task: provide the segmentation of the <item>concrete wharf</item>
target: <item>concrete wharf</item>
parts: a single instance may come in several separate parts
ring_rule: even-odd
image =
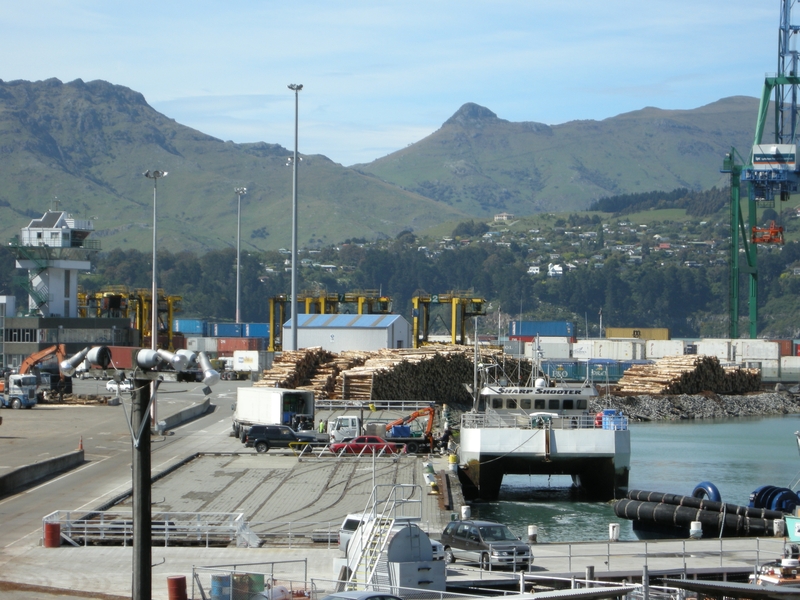
[[[419,485],[422,491],[422,525],[435,539],[464,503],[454,477],[448,475],[453,497],[433,493],[425,483],[423,463],[430,460],[436,473],[450,473],[446,456],[405,456],[382,458],[297,457],[290,452],[271,451],[263,455],[244,448],[238,439],[225,435],[230,428],[229,417],[216,411],[175,428],[154,451],[153,511],[214,512],[243,512],[264,543],[258,548],[155,546],[152,552],[153,599],[168,600],[167,577],[185,576],[191,589],[192,574],[222,569],[265,573],[293,587],[313,588],[319,595],[333,590],[344,556],[336,547],[335,534],[345,514],[364,510],[374,483]],[[524,577],[527,586],[560,582],[567,587],[571,578],[583,579],[591,566],[596,581],[639,581],[645,566],[651,577],[668,576],[743,578],[761,564],[778,559],[784,553],[784,538],[728,538],[720,540],[609,541],[533,544],[534,563]],[[40,531],[7,534],[0,549],[0,596],[13,600],[31,600],[35,598],[131,598],[132,547],[90,545],[77,547],[44,548]],[[96,510],[110,498],[86,488],[98,466],[118,461],[113,479],[102,486],[114,493],[114,506],[125,509],[130,482],[127,432],[117,434],[107,423],[95,449],[89,433],[83,433],[82,442],[89,445],[83,479],[69,487],[70,474],[63,475],[58,483],[64,491],[50,501],[50,505],[72,498],[66,508],[81,506],[83,510]],[[447,567],[448,585],[471,591],[503,584],[509,589],[519,589],[519,573],[484,571],[459,561]],[[22,515],[34,489],[0,500],[5,530]],[[77,423],[96,421],[103,411],[114,411],[112,407],[51,410],[58,423],[68,423],[73,410],[83,413]],[[47,410],[12,412],[14,417],[30,418],[32,430],[46,429]],[[53,488],[45,483],[37,495]],[[177,404],[175,413],[187,407]]]

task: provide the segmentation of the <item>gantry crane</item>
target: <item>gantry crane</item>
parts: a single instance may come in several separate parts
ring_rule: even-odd
[[[131,290],[124,286],[111,286],[94,293],[78,292],[78,313],[80,317],[111,318],[129,318],[133,326],[138,331],[140,344],[145,344],[145,339],[151,335],[152,320],[151,297],[153,292],[149,289],[141,289]],[[166,346],[170,350],[174,349],[173,342],[173,327],[174,317],[180,310],[181,296],[166,295],[162,289],[158,289],[158,336],[167,336],[168,340]]]
[[[743,166],[736,165],[735,148],[725,157],[722,172],[731,173],[730,228],[731,232],[729,334],[732,339],[739,338],[739,279],[741,270],[748,274],[749,338],[757,338],[758,295],[757,245],[765,243],[783,243],[783,229],[772,223],[769,228],[759,228],[757,222],[757,208],[774,208],[775,199],[786,202],[792,193],[797,192],[800,179],[800,165],[797,154],[798,126],[797,94],[800,81],[798,75],[798,51],[793,49],[800,27],[791,24],[791,13],[796,0],[782,0],[779,31],[777,77],[766,77],[761,97],[753,146],[747,164]],[[763,140],[767,114],[773,92],[774,96],[775,120],[774,140],[768,143]],[[748,183],[748,226],[745,227],[740,204],[740,180]],[[740,268],[740,240],[747,265]]]
[[[428,338],[431,304],[451,304],[451,339],[453,344],[466,344],[466,327],[467,317],[485,315],[484,305],[486,301],[482,298],[477,298],[472,291],[452,291],[445,294],[433,295],[420,293],[412,297],[412,337],[413,347],[417,348],[428,343]]]
[[[377,290],[357,290],[342,294],[319,291],[305,291],[298,294],[298,303],[305,303],[305,314],[334,314],[351,311],[342,306],[354,303],[356,314],[390,314],[392,309],[392,299],[382,294]],[[290,304],[288,295],[280,295],[270,298],[269,315],[269,351],[281,350],[282,330]]]

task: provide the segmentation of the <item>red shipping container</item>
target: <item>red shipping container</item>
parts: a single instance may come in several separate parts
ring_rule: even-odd
[[[108,367],[111,369],[129,370],[133,368],[133,356],[141,349],[137,347],[123,346],[108,346],[111,352],[112,358],[112,364]]]
[[[781,357],[786,356],[792,356],[793,344],[793,340],[771,340],[779,345],[779,352]]]
[[[235,338],[217,338],[217,353],[221,356],[232,356],[232,352],[237,350],[250,351],[264,350],[265,339],[261,338],[245,338],[237,337]],[[231,353],[229,354],[222,354],[224,353]]]

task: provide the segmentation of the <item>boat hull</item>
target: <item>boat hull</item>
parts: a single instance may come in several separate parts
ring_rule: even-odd
[[[576,428],[572,429],[490,427],[462,428],[459,455],[464,475],[472,485],[472,496],[488,500],[497,499],[504,474],[543,475],[571,475],[575,484],[591,499],[606,500],[622,497],[627,490],[630,467],[630,430]]]

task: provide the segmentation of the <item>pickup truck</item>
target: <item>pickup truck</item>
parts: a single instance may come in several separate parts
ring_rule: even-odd
[[[245,447],[254,447],[258,453],[263,453],[268,451],[272,448],[289,448],[291,443],[296,442],[314,443],[318,440],[315,432],[296,432],[287,426],[281,425],[254,425],[247,430],[244,441]]]

